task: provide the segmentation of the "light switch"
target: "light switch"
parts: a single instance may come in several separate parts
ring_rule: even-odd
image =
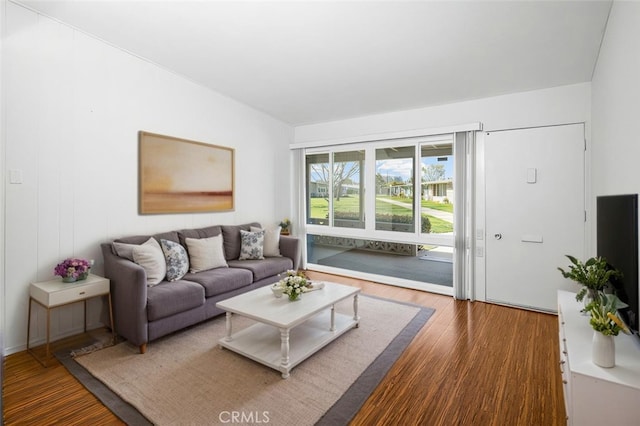
[[[22,170],[18,169],[11,169],[10,172],[10,184],[22,184],[23,182]]]
[[[537,182],[537,169],[535,168],[528,168],[527,171],[527,183],[528,183],[532,184]]]

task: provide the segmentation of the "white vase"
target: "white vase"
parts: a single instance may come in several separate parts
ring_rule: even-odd
[[[270,287],[275,297],[278,298],[282,297],[284,290],[280,285],[276,283]]]
[[[595,364],[601,367],[610,368],[615,366],[615,345],[614,336],[606,335],[594,330],[592,345],[592,359]]]

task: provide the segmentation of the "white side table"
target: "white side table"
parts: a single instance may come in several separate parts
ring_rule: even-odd
[[[47,367],[47,363],[50,359],[50,313],[52,309],[82,301],[84,302],[84,332],[86,332],[86,301],[91,298],[108,295],[109,311],[113,339],[116,339],[115,329],[113,319],[113,312],[110,291],[110,280],[96,275],[90,274],[87,279],[71,283],[63,283],[60,278],[50,280],[41,282],[31,283],[30,288],[30,294],[27,333],[27,351],[33,355],[44,367]],[[46,329],[46,340],[45,359],[41,359],[30,347],[30,333],[31,309],[33,300],[47,310]]]

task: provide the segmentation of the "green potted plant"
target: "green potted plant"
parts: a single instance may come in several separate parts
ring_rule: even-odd
[[[281,228],[281,234],[284,235],[289,235],[290,233],[290,227],[292,223],[290,219],[286,218],[280,222],[279,225]]]
[[[617,336],[620,331],[628,332],[627,327],[617,315],[617,309],[625,305],[615,295],[602,293],[598,297],[589,302],[584,310],[590,314],[590,324],[595,331],[607,336]]]
[[[605,258],[601,257],[592,257],[583,263],[572,255],[565,255],[572,262],[567,271],[559,267],[558,268],[564,277],[570,279],[583,286],[576,295],[576,301],[582,301],[588,293],[588,302],[597,298],[612,278],[618,278],[622,277],[622,273],[615,269],[608,266]]]

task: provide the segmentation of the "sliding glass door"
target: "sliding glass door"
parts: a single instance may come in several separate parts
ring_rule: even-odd
[[[453,135],[448,135],[334,147],[307,149],[305,156],[307,267],[325,270],[337,269],[351,271],[357,276],[418,288],[433,290],[433,286],[445,287],[444,293],[450,293],[453,285],[454,207],[454,154]]]

